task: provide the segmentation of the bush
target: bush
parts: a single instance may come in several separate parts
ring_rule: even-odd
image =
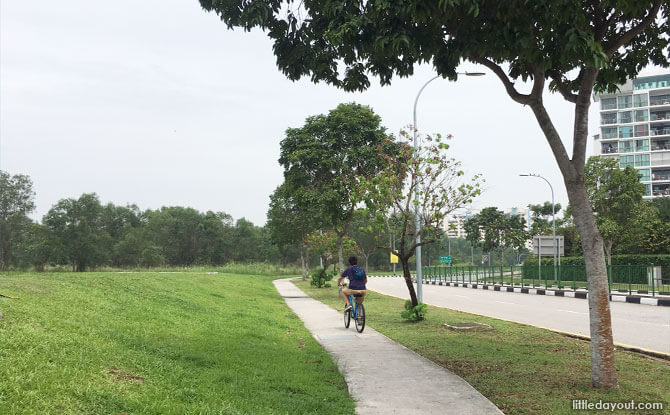
[[[411,300],[407,300],[405,303],[405,311],[401,312],[401,318],[412,321],[419,321],[424,319],[427,311],[427,305],[423,303],[419,302],[416,306],[413,306]]]
[[[317,288],[328,288],[332,286],[328,281],[332,280],[334,274],[321,267],[317,267],[311,271],[311,285]]]

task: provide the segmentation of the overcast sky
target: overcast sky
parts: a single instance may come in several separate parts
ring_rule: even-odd
[[[343,102],[356,102],[371,106],[392,134],[412,122],[412,103],[421,86],[435,74],[429,66],[418,67],[411,78],[395,79],[389,87],[374,86],[364,93],[346,93],[327,85],[288,81],[277,69],[269,40],[260,32],[231,31],[213,14],[204,13],[197,0],[120,0],[103,3],[79,0],[51,1],[37,0],[0,2],[0,168],[12,174],[29,174],[34,184],[37,208],[32,217],[38,220],[61,198],[78,197],[85,192],[96,192],[103,203],[136,204],[142,209],[176,205],[229,213],[235,218],[245,217],[258,225],[265,224],[269,195],[283,180],[278,148],[286,127],[300,127],[308,116],[327,112]],[[542,179],[518,177],[519,173],[536,172],[552,182],[558,203],[567,204],[567,195],[556,163],[530,109],[513,102],[493,74],[475,78],[462,77],[456,82],[437,79],[423,93],[418,104],[418,130],[455,135],[451,143],[451,155],[462,162],[466,172],[484,174],[486,191],[473,203],[475,208],[494,206],[504,209],[550,200],[550,189]],[[555,95],[546,97],[546,104],[571,153],[572,108]],[[591,135],[597,133],[597,108],[591,107]],[[464,64],[461,71],[486,71],[481,67]]]

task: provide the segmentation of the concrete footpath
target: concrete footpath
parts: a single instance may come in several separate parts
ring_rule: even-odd
[[[275,286],[288,305],[302,320],[315,339],[333,356],[345,378],[351,395],[357,402],[356,413],[364,415],[371,414],[453,414],[468,415],[503,414],[500,410],[463,379],[382,335],[367,326],[361,335],[355,331],[353,320],[349,329],[344,329],[342,313],[308,296],[287,279],[273,281]],[[374,310],[370,310],[371,322],[374,326]]]

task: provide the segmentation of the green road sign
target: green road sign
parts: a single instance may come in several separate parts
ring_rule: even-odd
[[[452,257],[450,256],[441,256],[440,258],[440,262],[442,263],[451,264],[452,262]]]

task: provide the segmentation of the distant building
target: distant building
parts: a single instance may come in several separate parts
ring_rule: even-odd
[[[470,217],[477,213],[473,211],[469,210],[464,213],[458,213],[450,215],[445,218],[443,222],[443,229],[449,238],[466,238],[466,233],[464,227],[465,224]]]
[[[620,167],[633,166],[642,175],[640,180],[645,186],[645,199],[670,195],[670,74],[663,75],[640,77],[628,82],[620,88],[619,92],[611,94],[599,94],[595,96],[596,101],[600,101],[600,133],[594,136],[594,155],[617,159]]]

